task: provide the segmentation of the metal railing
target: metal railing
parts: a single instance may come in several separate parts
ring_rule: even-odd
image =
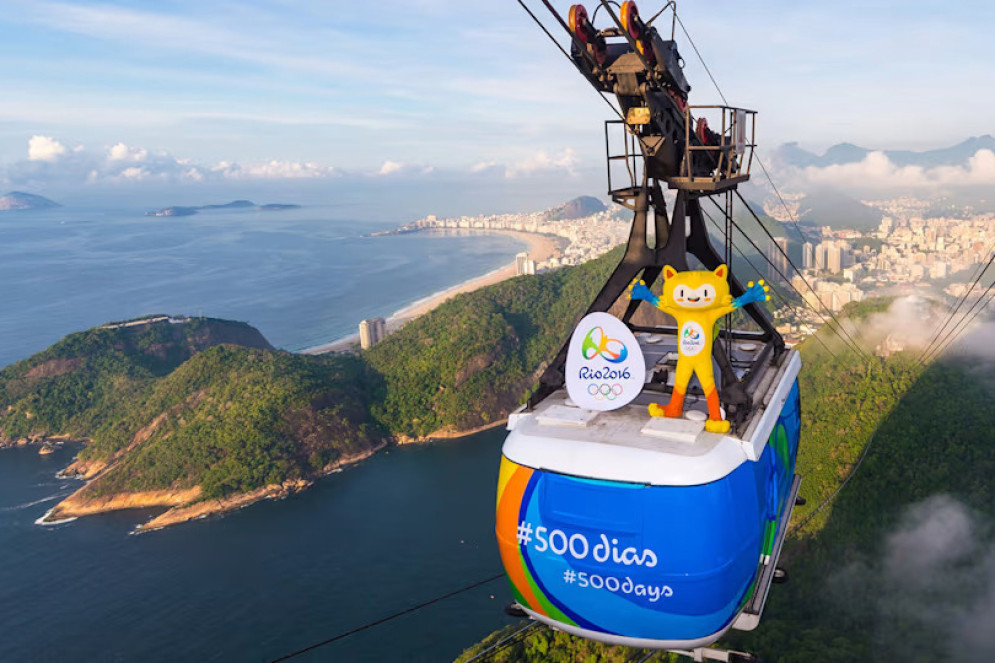
[[[688,106],[685,110],[685,148],[678,177],[672,179],[672,184],[678,184],[682,188],[714,189],[723,182],[739,182],[749,179],[755,145],[756,111],[721,105]],[[699,139],[694,127],[704,118],[710,130],[715,131],[708,119],[717,115],[718,144],[705,144]]]

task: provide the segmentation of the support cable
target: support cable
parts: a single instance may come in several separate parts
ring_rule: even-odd
[[[770,184],[792,222],[803,242],[809,242],[800,225],[790,210],[760,157],[756,154],[756,158],[767,180]],[[677,14],[675,8],[675,17],[719,95],[722,99],[725,105],[729,105],[727,100],[716,80],[712,74],[705,61],[679,16]]]
[[[801,276],[802,280],[812,293],[822,309],[826,311],[835,323],[836,327],[832,325],[823,313],[819,312],[791,282],[783,272],[766,257],[758,245],[742,229],[733,218],[732,223],[760,255],[764,255],[764,258],[776,273],[799,295],[806,306],[822,319],[823,323],[850,349],[863,358],[869,358],[842,327],[831,311],[822,303],[814,289],[785,254],[781,251],[790,266]],[[772,237],[740,195],[741,200],[757,221],[768,237],[773,242]],[[848,338],[843,338],[842,332]],[[713,202],[718,208],[718,203]]]
[[[523,8],[563,55],[570,62],[573,67],[579,69],[573,59],[539,19],[524,2],[524,0],[517,0],[519,5]],[[595,89],[599,96],[626,125],[629,126],[621,112],[613,105],[601,90]]]
[[[990,291],[995,287],[995,282],[994,280],[978,298],[971,307],[964,315],[954,328],[947,332],[946,336],[941,340],[928,359],[935,359],[943,353],[969,326],[972,321],[983,311],[984,311],[995,296],[989,297],[983,306],[981,304]]]
[[[444,600],[480,587],[505,576],[504,572],[478,581],[411,607],[336,635],[327,639],[297,650],[272,660],[271,663],[276,663],[290,659],[345,638],[360,632],[422,609]]]
[[[790,259],[784,250],[774,239],[770,232],[763,224],[757,215],[737,189],[736,194],[746,208],[751,214],[772,244],[784,258],[787,263],[800,277],[819,302],[820,306],[830,317],[835,323],[841,332],[845,335],[856,352],[866,360],[870,360],[870,356],[861,348],[855,339],[849,334],[830,309],[824,305],[814,289],[802,273]]]
[[[795,525],[789,528],[785,536],[786,538],[793,533],[802,529],[819,513],[834,500],[842,491],[856,474],[867,455],[877,435],[877,430],[871,436],[853,467],[844,479],[837,487],[821,504],[808,514],[805,518]]]
[[[540,625],[540,622],[533,621],[518,629],[496,643],[483,650],[471,658],[462,663],[472,663],[480,659],[486,654],[491,653],[487,660],[491,659],[498,653],[504,649],[522,640],[529,636],[520,637],[522,634]],[[512,641],[513,637],[516,640]]]
[[[858,355],[868,361],[870,357],[849,334],[838,321],[835,316],[820,300],[814,290],[797,267],[792,263],[785,252],[774,241],[774,244],[792,267],[800,276],[815,296],[822,308],[827,311],[840,330],[836,332],[838,337],[840,331],[851,341],[847,345],[856,351]],[[675,16],[684,33],[713,84],[716,90],[726,106],[730,105],[685,26],[675,10]],[[761,160],[757,157],[759,163],[768,180],[795,226],[800,235],[804,240],[805,236],[773,181]],[[764,226],[757,215],[745,200],[737,189],[736,194],[747,209],[757,221],[761,228],[773,242],[773,238]],[[824,316],[820,315],[826,324],[828,324]]]
[[[677,14],[675,9],[674,15],[678,23],[679,24],[702,65],[721,98],[726,106],[729,105],[727,100],[711,72],[681,19]]]
[[[948,316],[941,327],[937,330],[926,347],[920,355],[918,361],[922,364],[938,342],[937,340],[950,323],[983,277],[984,274],[995,259],[995,244],[993,244],[989,251],[991,257],[988,262],[982,267],[983,263],[979,263],[976,269],[971,285],[959,299],[958,303]]]
[[[754,148],[754,152],[757,161],[768,182],[771,186],[779,200],[782,206],[792,223],[791,224],[795,229],[803,243],[812,243],[803,230],[798,220],[791,211],[771,176],[763,161]]]
[[[758,275],[758,279],[763,277],[763,272],[754,264],[740,247],[736,244],[734,240],[730,240],[731,246],[750,267]],[[839,356],[831,350],[818,334],[812,335],[835,360],[839,362]],[[790,301],[776,289],[772,288],[771,291],[780,302],[786,307],[792,306]],[[717,230],[721,232],[721,226],[702,208],[703,215],[710,220]],[[774,267],[766,257],[761,255],[773,267]],[[805,303],[803,296],[801,301]],[[795,288],[795,292],[800,295]]]

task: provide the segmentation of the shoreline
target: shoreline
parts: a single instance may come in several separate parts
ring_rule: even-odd
[[[345,457],[325,468],[320,475],[311,479],[287,481],[216,499],[200,501],[200,486],[184,490],[169,490],[126,493],[87,499],[83,494],[90,481],[60,501],[35,521],[39,526],[54,525],[71,522],[80,517],[136,508],[165,507],[165,511],[134,527],[133,534],[154,531],[174,525],[232,512],[266,499],[280,499],[307,489],[318,479],[342,471],[343,467],[369,458],[391,445],[400,445],[437,440],[457,439],[504,425],[505,418],[466,431],[440,430],[418,438],[393,437],[365,451]],[[408,322],[434,309],[452,297],[504,281],[517,275],[517,264],[515,260],[508,264],[417,300],[395,311],[387,320],[388,331],[393,332]],[[568,240],[559,237],[518,231],[462,229],[458,232],[485,234],[500,233],[514,237],[525,243],[530,257],[538,263],[561,254]],[[301,354],[318,354],[347,350],[359,341],[357,333],[331,343],[302,350]],[[49,439],[62,441],[69,436],[46,436],[36,440],[16,440],[2,446],[21,446],[48,443]],[[97,472],[72,473],[78,478],[92,479]],[[77,458],[59,473],[62,477],[79,462]],[[452,231],[427,229],[419,232],[447,233]]]
[[[245,493],[237,493],[222,498],[199,501],[201,486],[186,489],[127,492],[94,498],[77,499],[91,482],[63,498],[34,522],[37,526],[50,526],[72,522],[82,517],[139,508],[167,507],[165,511],[134,527],[132,534],[161,530],[166,527],[235,511],[266,499],[281,499],[305,490],[317,480],[341,471],[345,467],[370,458],[389,446],[389,440],[384,440],[372,448],[353,454],[345,456],[325,467],[319,476],[309,479],[287,480],[279,484],[270,484]]]
[[[474,291],[503,281],[515,276],[517,271],[515,259],[510,263],[486,273],[424,297],[402,307],[386,318],[387,333],[392,333],[408,322],[432,310],[456,295]],[[546,261],[558,254],[562,254],[566,240],[562,237],[519,231],[499,230],[459,229],[459,233],[492,234],[502,234],[514,237],[525,243],[530,257],[538,263]],[[304,349],[299,353],[313,355],[344,351],[359,343],[359,334],[355,333],[324,344]],[[447,234],[454,231],[430,228],[416,232]]]

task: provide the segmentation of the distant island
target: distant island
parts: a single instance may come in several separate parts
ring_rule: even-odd
[[[270,203],[258,205],[248,200],[241,199],[222,204],[213,204],[198,206],[173,206],[146,212],[145,216],[166,217],[191,216],[203,210],[254,209],[260,211],[279,211],[293,209],[298,209],[302,206],[295,204]]]
[[[0,197],[0,211],[17,211],[24,210],[43,209],[61,207],[61,205],[49,199],[39,195],[16,191],[12,191]]]

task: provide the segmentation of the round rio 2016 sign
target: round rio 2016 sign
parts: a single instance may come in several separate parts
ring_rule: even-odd
[[[598,312],[585,316],[578,324],[571,338],[566,363],[566,387],[571,400],[581,408],[604,411],[617,409],[631,402],[640,392],[644,384],[646,371],[642,352],[634,336],[624,323],[610,314]]]

